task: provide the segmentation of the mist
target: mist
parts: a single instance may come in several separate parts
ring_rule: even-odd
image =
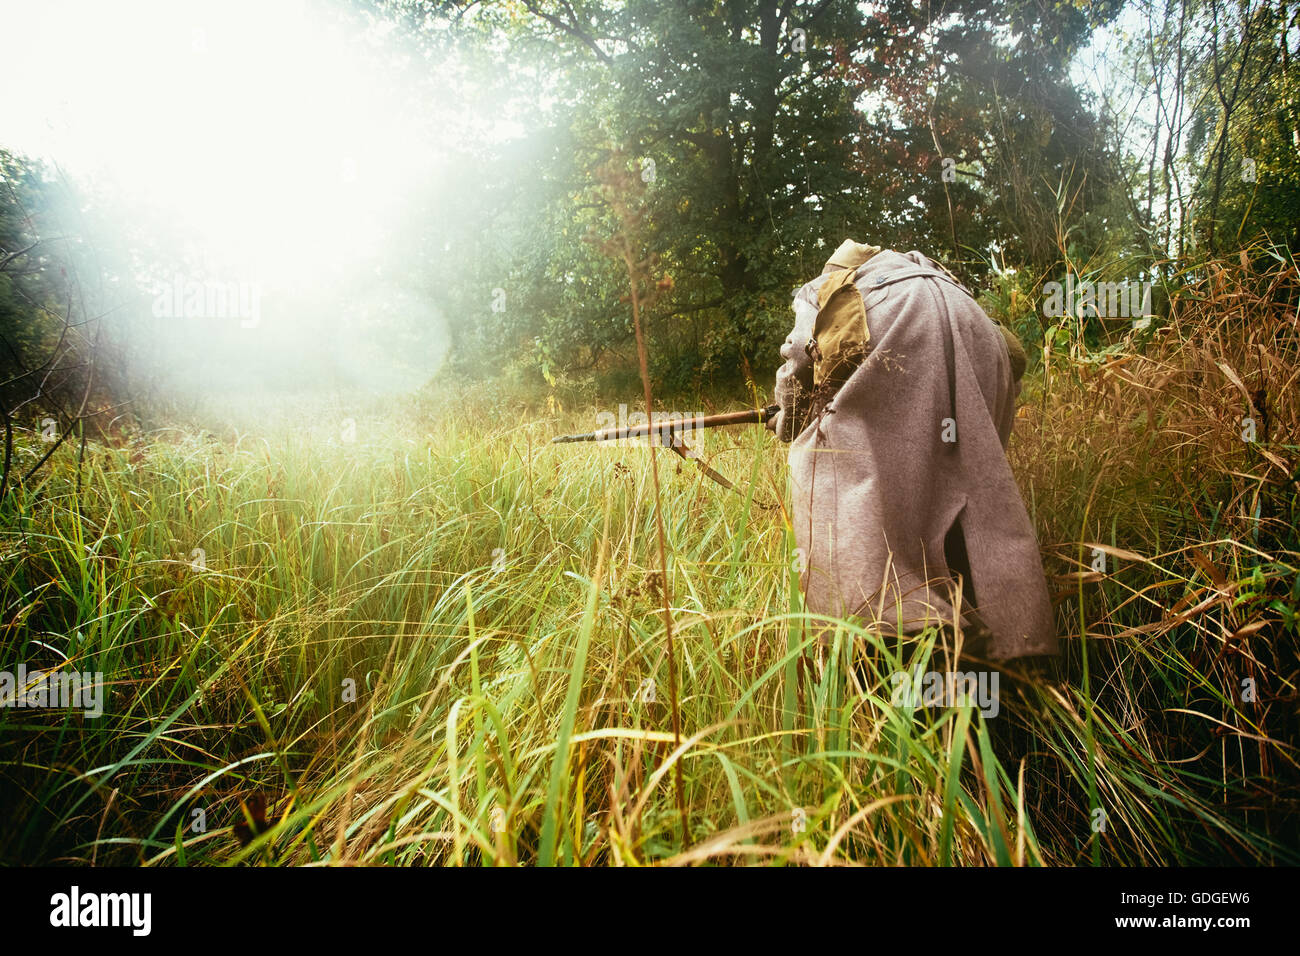
[[[397,38],[392,24],[375,15],[308,1],[268,4],[235,1],[191,4],[54,2],[16,7],[5,14],[15,34],[27,38],[0,67],[9,95],[0,117],[6,147],[45,162],[72,199],[65,230],[83,236],[89,275],[78,276],[82,286],[101,294],[86,307],[105,316],[134,374],[162,394],[182,397],[352,389],[377,394],[407,393],[429,382],[446,363],[452,340],[428,229],[446,215],[446,199],[476,188],[456,156],[472,138],[503,140],[515,126],[507,118],[483,124],[464,71]]]

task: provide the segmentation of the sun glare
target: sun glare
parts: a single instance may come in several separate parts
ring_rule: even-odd
[[[383,220],[401,198],[403,186],[436,163],[436,150],[393,106],[395,97],[376,68],[385,54],[372,48],[365,57],[337,23],[309,14],[305,3],[236,2],[189,4],[153,3],[97,4],[59,2],[25,5],[7,16],[24,36],[45,37],[47,42],[16,46],[6,73],[40,80],[23,84],[23,97],[7,97],[6,122],[13,144],[54,160],[75,173],[109,177],[160,216],[172,216],[217,259],[239,261],[258,273],[296,282],[335,272],[355,248],[376,239]]]
[[[312,335],[314,318],[293,309],[294,298],[360,281],[373,286],[373,264],[380,244],[393,239],[405,202],[416,188],[426,203],[439,187],[440,131],[455,127],[428,97],[412,97],[402,85],[411,54],[389,43],[381,26],[361,31],[320,4],[302,2],[78,3],[58,1],[14,7],[4,15],[17,34],[37,41],[13,45],[3,71],[6,88],[24,93],[7,96],[0,117],[8,145],[56,164],[70,176],[109,188],[156,251],[163,235],[175,246],[161,252],[186,257],[186,269],[255,287],[263,303],[279,303],[280,312],[260,315],[258,324],[279,325],[271,334],[247,337],[247,347],[260,351]],[[367,291],[365,296],[412,306],[409,290]],[[429,305],[425,314],[400,317],[408,325],[440,324]],[[384,381],[388,369],[362,369],[357,377]],[[192,326],[175,332],[193,345],[203,329]],[[417,63],[424,83],[436,75],[437,65]],[[342,358],[355,363],[361,353],[352,348]]]

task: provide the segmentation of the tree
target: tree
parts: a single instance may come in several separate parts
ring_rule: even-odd
[[[1194,228],[1198,238],[1210,255],[1267,236],[1294,249],[1300,242],[1300,81],[1292,67],[1300,48],[1295,15],[1283,0],[1256,3],[1207,0],[1200,12],[1207,43],[1193,78],[1200,96],[1194,111],[1189,147],[1196,176]]]
[[[1093,25],[1113,16],[1121,0],[1079,9],[1067,3],[1045,9],[1022,0],[973,0],[934,12],[896,0],[878,8],[829,0],[773,0],[604,3],[597,0],[524,0],[518,3],[419,4],[418,28],[452,43],[495,52],[502,82],[536,89],[528,173],[492,188],[509,203],[492,203],[481,219],[521,250],[510,262],[510,308],[487,322],[497,344],[530,340],[547,369],[597,367],[612,356],[623,360],[631,331],[617,306],[618,282],[579,240],[609,212],[592,188],[592,172],[617,149],[636,158],[648,187],[647,234],[674,286],[649,321],[657,374],[671,386],[691,386],[710,374],[773,364],[787,328],[790,293],[819,272],[825,256],[844,237],[930,251],[976,277],[990,249],[1039,266],[1054,261],[1062,221],[1057,196],[1063,185],[1084,198],[1071,208],[1076,237],[1085,237],[1087,210],[1114,193],[1091,118],[1066,78],[1066,65]],[[961,172],[956,183],[944,180],[945,157]]]
[[[78,214],[65,186],[49,167],[0,149],[0,420],[3,424],[3,457],[0,463],[0,505],[16,477],[22,481],[33,476],[71,435],[80,432],[84,444],[84,422],[110,404],[116,375],[99,361],[105,346],[101,313],[96,313],[97,291],[83,287],[82,276],[95,274],[87,265],[92,255],[83,236],[69,227]],[[49,443],[36,459],[16,472],[13,431],[27,426]]]

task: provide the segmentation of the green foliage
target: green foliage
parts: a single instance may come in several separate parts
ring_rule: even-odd
[[[1195,180],[1196,236],[1210,254],[1267,240],[1294,248],[1300,243],[1300,77],[1294,64],[1300,48],[1293,17],[1286,3],[1232,4],[1206,0],[1201,15],[1209,42],[1201,51],[1194,76],[1197,99],[1189,143]]]
[[[0,351],[0,401],[6,411],[31,398],[40,389],[39,377],[27,373],[44,366],[51,356],[57,355],[66,320],[71,314],[74,287],[69,275],[65,243],[42,241],[42,234],[58,234],[52,223],[58,204],[57,187],[47,180],[48,168],[0,149],[0,337],[5,345]],[[48,401],[30,409],[29,415],[51,409]],[[79,376],[70,376],[74,385]]]
[[[592,189],[594,169],[616,148],[629,154],[647,185],[648,241],[673,289],[648,318],[654,376],[670,390],[731,383],[746,369],[769,372],[788,327],[791,292],[819,272],[825,256],[845,237],[935,252],[978,276],[984,251],[994,243],[1014,259],[1043,264],[1055,261],[1059,228],[1083,214],[1058,210],[1049,183],[1076,178],[1093,198],[1112,188],[1098,157],[1095,131],[1063,74],[1087,30],[1113,16],[1117,5],[1057,8],[1048,16],[1010,3],[964,7],[919,45],[926,13],[904,3],[872,15],[855,5],[765,0],[749,3],[529,3],[468,8],[446,41],[460,48],[507,50],[500,64],[512,80],[542,82],[546,95],[513,157],[479,166],[493,199],[473,217],[481,234],[509,248],[467,263],[480,301],[468,303],[467,368],[533,367],[552,385],[565,376],[600,376],[630,360],[630,321],[617,276],[582,244],[586,233],[609,234],[608,211]],[[510,297],[507,311],[486,316],[483,271],[490,268]],[[934,136],[948,140],[964,174],[956,184],[942,182]],[[1015,45],[999,38],[1002,26],[1020,31]],[[937,128],[928,118],[938,96]]]

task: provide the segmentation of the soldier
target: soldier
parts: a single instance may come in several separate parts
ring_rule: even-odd
[[[899,634],[916,634],[928,627],[954,627],[963,634],[963,655],[991,661],[1058,654],[1058,642],[1035,534],[1005,454],[1025,366],[1025,353],[1014,336],[987,316],[955,277],[919,252],[900,253],[846,240],[828,260],[822,275],[803,286],[794,297],[795,325],[781,352],[786,364],[777,372],[775,396],[781,410],[767,424],[790,448],[794,531],[805,560],[803,585],[808,611],[863,619]]]

